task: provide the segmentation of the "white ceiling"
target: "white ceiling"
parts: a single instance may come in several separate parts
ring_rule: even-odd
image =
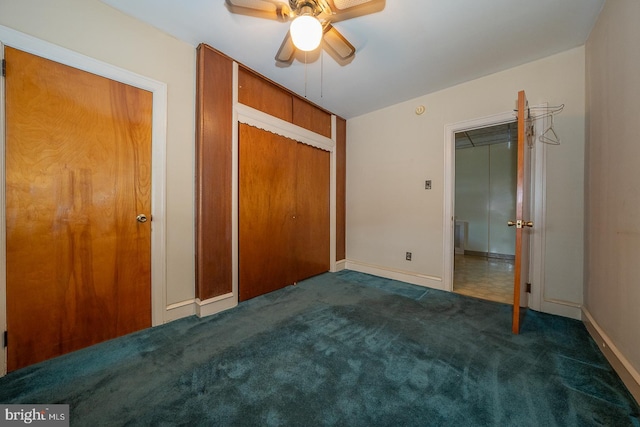
[[[230,13],[223,0],[101,0],[105,3],[158,28],[194,46],[204,42],[258,72],[334,113],[347,119],[560,52],[584,44],[606,0],[387,0],[384,11],[336,23],[335,27],[357,48],[356,55],[351,63],[340,67],[327,53],[306,64],[297,60],[289,67],[277,67],[274,57],[289,27],[286,23]]]

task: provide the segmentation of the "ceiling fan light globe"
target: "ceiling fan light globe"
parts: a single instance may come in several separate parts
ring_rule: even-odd
[[[295,18],[292,22],[290,28],[290,32],[293,43],[299,49],[303,51],[313,51],[319,46],[322,38],[322,26],[318,19],[312,16],[306,15]]]

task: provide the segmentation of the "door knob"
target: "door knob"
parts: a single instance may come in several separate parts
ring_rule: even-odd
[[[136,220],[141,223],[143,223],[147,222],[147,218],[146,215],[142,214],[138,214],[140,215],[137,215]]]
[[[518,228],[529,227],[533,227],[533,222],[531,221],[518,220],[516,221],[508,221],[508,226],[510,226],[510,227],[515,225],[517,229]]]

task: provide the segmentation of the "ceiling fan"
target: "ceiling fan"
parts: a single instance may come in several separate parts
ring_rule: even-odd
[[[291,21],[290,29],[282,43],[275,57],[276,61],[284,65],[289,64],[293,61],[297,50],[308,51],[314,51],[324,39],[323,46],[331,56],[340,63],[346,63],[352,59],[356,49],[332,24],[344,20],[382,10],[385,6],[385,0],[254,0],[225,0],[230,12],[276,20],[283,22]]]

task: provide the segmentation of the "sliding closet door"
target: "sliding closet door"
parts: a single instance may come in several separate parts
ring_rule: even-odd
[[[330,246],[329,204],[330,162],[330,153],[272,133],[240,123],[239,128],[239,297],[241,301],[278,289],[329,270]]]
[[[330,162],[330,153],[301,143],[297,144],[296,157],[297,163],[296,184],[295,247],[297,267],[296,280],[301,280],[325,272],[329,270],[330,246],[329,202]]]
[[[292,223],[295,212],[295,165],[296,142],[286,138],[240,123],[239,128],[239,280],[240,286],[239,297],[241,301],[281,288],[295,282],[294,241]]]

